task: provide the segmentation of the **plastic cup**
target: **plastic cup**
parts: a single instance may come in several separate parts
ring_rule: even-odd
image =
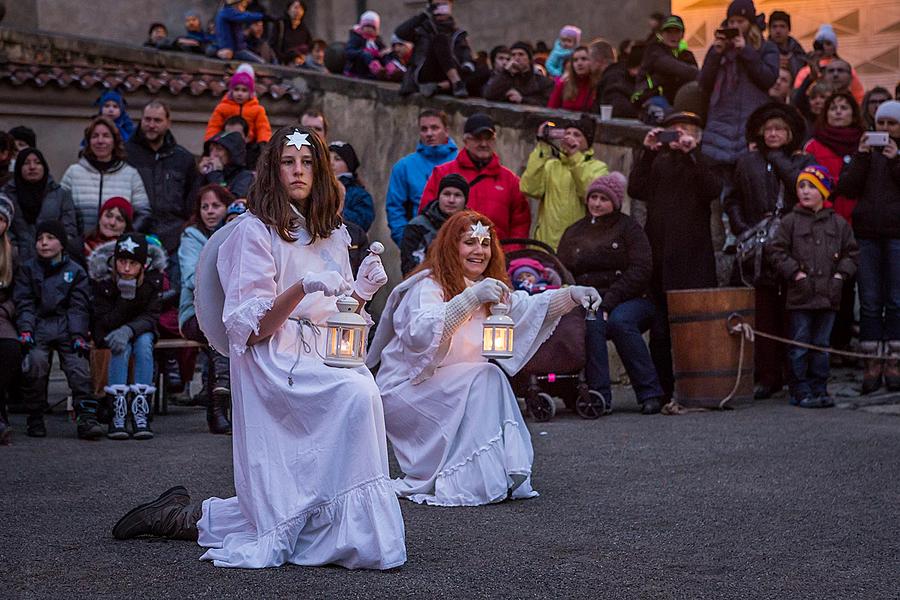
[[[612,119],[613,109],[613,105],[600,105],[600,121],[608,121]]]

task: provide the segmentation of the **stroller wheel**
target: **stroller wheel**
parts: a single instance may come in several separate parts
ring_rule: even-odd
[[[556,410],[554,399],[548,394],[543,392],[538,393],[530,396],[525,400],[529,411],[535,420],[539,422],[544,422],[548,421],[554,417]]]
[[[599,392],[594,390],[590,390],[585,393],[579,394],[577,399],[575,408],[576,412],[581,418],[593,420],[612,412],[611,403]]]

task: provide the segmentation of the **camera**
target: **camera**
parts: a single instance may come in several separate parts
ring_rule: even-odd
[[[872,131],[864,133],[864,139],[866,144],[871,147],[884,147],[888,145],[889,141],[889,134],[886,132],[873,132]]]
[[[679,140],[681,136],[680,132],[675,130],[666,130],[659,133],[656,137],[657,141],[661,144],[666,145],[670,144]]]
[[[738,36],[740,32],[737,28],[721,28],[716,31],[716,35],[721,35],[727,39],[732,40]]]
[[[565,128],[559,126],[553,122],[547,122],[539,139],[543,141],[560,140],[565,136]]]

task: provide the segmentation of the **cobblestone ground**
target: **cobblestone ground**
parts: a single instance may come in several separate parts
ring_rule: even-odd
[[[616,412],[597,421],[585,421],[564,410],[550,423],[530,423],[535,448],[534,483],[542,495],[537,499],[466,509],[429,508],[403,502],[409,560],[404,567],[386,573],[292,566],[261,571],[217,569],[198,560],[202,549],[190,543],[153,540],[118,542],[109,535],[112,524],[125,510],[176,483],[185,483],[196,497],[233,494],[230,438],[206,434],[202,408],[178,407],[152,423],[158,434],[151,442],[78,442],[73,426],[59,410],[48,418],[50,437],[39,441],[24,436],[24,416],[12,415],[17,432],[12,447],[0,448],[0,598],[144,597],[199,598],[739,598],[898,598],[900,523],[896,513],[900,489],[900,420],[895,396],[858,399],[847,376],[838,374],[834,390],[841,402],[835,410],[803,411],[778,398],[731,411],[648,417],[638,415],[629,389],[617,389]],[[57,380],[50,395],[63,393]]]

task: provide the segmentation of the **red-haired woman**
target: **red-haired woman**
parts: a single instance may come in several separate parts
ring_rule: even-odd
[[[509,292],[505,261],[493,223],[482,214],[467,210],[451,216],[440,230],[421,266],[389,296],[370,353],[369,367],[382,363],[376,380],[382,393],[387,431],[404,477],[393,482],[398,495],[416,502],[443,506],[480,505],[512,498],[536,497],[530,481],[533,456],[531,441],[512,389],[501,368],[482,357],[483,324],[487,305],[503,301],[510,303],[510,315],[515,322],[514,357],[500,361],[507,373],[516,373],[551,334],[561,317],[579,304],[597,310],[601,298],[595,289],[578,286],[531,296],[524,292]]]

